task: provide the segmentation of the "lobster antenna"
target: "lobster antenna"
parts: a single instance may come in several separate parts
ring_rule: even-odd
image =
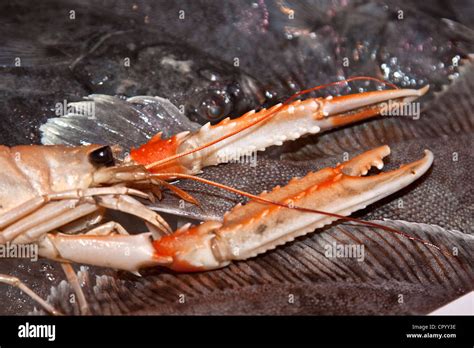
[[[329,216],[348,221],[360,223],[364,225],[384,230],[396,234],[413,241],[419,242],[425,245],[436,249],[445,255],[451,257],[450,253],[442,248],[430,242],[417,237],[414,237],[406,233],[390,227],[364,220],[338,214],[302,207],[292,205],[270,200],[264,198],[238,189],[216,182],[192,175],[177,173],[165,173],[161,174],[151,174],[151,176],[160,178],[164,180],[171,179],[188,179],[203,183],[229,191],[265,204],[269,204],[286,208],[293,209],[304,212],[313,213]]]
[[[179,153],[164,159],[159,160],[146,165],[145,168],[150,169],[159,166],[161,166],[179,158],[186,156],[209,147],[243,131],[259,123],[266,121],[280,111],[287,105],[297,98],[301,96],[315,91],[333,86],[358,80],[367,80],[379,82],[398,90],[397,85],[372,77],[360,76],[356,76],[343,80],[329,83],[318,86],[298,92],[290,97],[280,105],[272,110],[266,110],[267,114],[253,122],[251,122],[241,128],[203,145],[185,152]]]

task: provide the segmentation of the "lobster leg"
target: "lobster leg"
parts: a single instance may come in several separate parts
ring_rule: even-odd
[[[135,199],[130,196],[124,194],[117,197],[109,195],[98,195],[93,199],[90,195],[84,199],[67,199],[50,202],[32,213],[22,218],[9,226],[4,230],[0,231],[0,243],[3,244],[10,241],[17,243],[28,243],[33,242],[46,233],[53,231],[67,225],[72,222],[89,215],[103,207],[125,212],[137,216],[155,226],[164,234],[171,232],[171,229],[164,219],[158,214],[152,211]],[[50,199],[54,199],[69,198],[72,193],[77,191],[70,191],[51,195]],[[115,187],[117,192],[139,191],[121,187]],[[101,194],[108,192],[114,192],[114,190],[97,191],[97,189],[89,189],[93,192],[101,192]],[[142,193],[143,197],[149,197]]]
[[[132,272],[136,272],[141,268],[157,266],[165,266],[172,263],[172,258],[168,257],[158,257],[152,243],[153,238],[151,233],[143,233],[135,235],[111,235],[107,236],[95,235],[69,235],[58,233],[51,233],[46,235],[43,239],[39,241],[39,255],[46,258],[59,261],[66,261],[125,270]]]
[[[60,262],[61,266],[66,276],[67,280],[72,287],[76,295],[80,311],[82,315],[90,314],[90,309],[79,281],[78,277],[73,267],[70,263],[66,262]]]
[[[125,187],[117,187],[92,188],[83,190],[80,189],[48,194],[36,197],[0,215],[0,230],[45,206],[49,202],[70,199],[76,199],[95,196],[115,194],[128,195],[132,195],[144,198],[148,198],[148,195],[138,190]]]
[[[19,237],[22,241],[15,242],[29,242],[34,241],[36,236],[49,232],[66,224],[94,212],[97,208],[95,204],[91,203],[87,203],[79,204],[79,200],[66,200],[57,202],[51,202],[35,212],[21,219],[4,230],[0,232],[0,242],[2,245]],[[52,220],[56,223],[51,224]]]
[[[8,275],[0,274],[0,282],[8,285],[16,287],[26,294],[38,303],[45,310],[49,313],[53,315],[63,315],[58,311],[46,301],[43,299],[24,283],[16,277]]]
[[[103,207],[131,214],[136,216],[146,221],[155,226],[164,234],[171,233],[172,231],[171,227],[168,224],[160,215],[153,211],[149,209],[144,205],[137,200],[129,196],[124,195],[116,197],[110,196],[102,196],[97,199],[99,205]]]
[[[298,100],[288,105],[276,105],[268,110],[264,109],[258,112],[251,111],[240,117],[232,120],[226,119],[215,125],[206,124],[199,131],[192,133],[184,132],[167,139],[162,139],[160,134],[151,139],[148,143],[130,152],[130,159],[137,163],[147,166],[152,172],[158,173],[173,172],[177,173],[194,174],[199,173],[204,167],[232,161],[256,151],[262,151],[273,145],[282,145],[283,141],[294,140],[306,134],[314,134],[337,127],[366,119],[400,106],[416,99],[427,92],[428,86],[418,90],[406,89],[399,89],[369,92],[344,96],[323,98],[310,98],[303,101]],[[188,155],[170,160],[173,156],[188,153]],[[200,151],[191,152],[196,149]]]
[[[364,176],[372,166],[383,168],[382,159],[390,153],[389,146],[383,146],[362,154],[333,168],[327,168],[311,173],[300,179],[293,179],[285,187],[276,187],[272,192],[260,194],[259,199],[287,205],[321,211],[321,213],[304,212],[275,204],[269,204],[255,199],[244,205],[238,205],[225,215],[223,222],[209,221],[197,226],[185,226],[171,234],[153,241],[150,233],[126,236],[121,235],[103,236],[48,234],[40,243],[40,255],[54,259],[65,259],[69,261],[122,269],[134,272],[141,268],[157,265],[184,272],[209,270],[226,266],[233,260],[241,260],[253,257],[315,230],[338,219],[340,217],[322,213],[326,212],[346,216],[407,186],[425,173],[431,166],[433,159],[432,153],[426,150],[422,159],[402,166],[396,170],[371,176]]]
[[[108,221],[110,222],[105,223],[94,228],[86,232],[86,234],[93,235],[108,235],[113,233],[114,232],[124,235],[128,235],[129,234],[127,230],[120,224],[118,222],[112,221]]]

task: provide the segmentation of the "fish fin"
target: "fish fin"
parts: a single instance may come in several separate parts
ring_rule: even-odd
[[[41,142],[45,145],[61,144],[75,146],[93,143],[104,144],[117,144],[128,150],[147,142],[152,136],[162,131],[164,136],[169,136],[183,131],[199,129],[199,125],[189,120],[167,99],[149,96],[137,96],[124,100],[117,97],[106,95],[94,94],[87,97],[84,101],[68,103],[56,112],[65,116],[51,118],[39,128],[42,134]]]
[[[70,57],[63,53],[59,48],[51,46],[42,45],[39,43],[28,40],[23,40],[14,38],[16,39],[10,39],[2,44],[2,50],[0,50],[0,67],[34,67],[50,65],[66,64],[70,61]]]

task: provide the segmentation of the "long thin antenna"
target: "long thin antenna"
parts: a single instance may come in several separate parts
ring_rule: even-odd
[[[150,175],[164,180],[175,179],[188,179],[203,183],[226,190],[257,201],[265,204],[269,204],[286,208],[293,209],[304,212],[313,213],[334,217],[348,221],[355,222],[380,229],[400,235],[410,240],[422,243],[427,246],[435,248],[445,255],[452,256],[449,252],[438,246],[432,243],[417,237],[414,237],[406,233],[393,228],[372,222],[333,213],[302,207],[292,205],[270,200],[264,198],[229,186],[189,174],[173,173],[165,173],[161,174],[152,174]]]

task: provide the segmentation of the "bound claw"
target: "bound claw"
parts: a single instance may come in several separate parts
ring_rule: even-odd
[[[73,236],[59,235],[49,236],[43,242],[41,251],[46,256],[58,259],[68,259],[72,261],[135,271],[144,266],[160,265],[179,272],[201,271],[224,267],[234,260],[244,260],[260,254],[331,223],[371,204],[407,186],[423,175],[430,167],[433,161],[433,154],[426,149],[423,159],[401,166],[399,169],[371,176],[364,176],[373,165],[382,170],[384,157],[390,154],[389,146],[382,146],[362,154],[333,168],[326,168],[316,172],[312,172],[300,179],[293,179],[285,187],[276,187],[273,191],[259,195],[244,205],[239,205],[226,214],[222,222],[209,221],[197,226],[185,226],[171,234],[152,241],[151,235],[121,236]],[[87,248],[87,253],[77,252],[77,248],[87,244],[94,247]]]
[[[217,124],[212,126],[208,123],[195,133],[184,132],[167,139],[162,139],[160,134],[151,139],[148,143],[131,151],[130,159],[145,166],[153,172],[158,173],[170,172],[192,174],[198,173],[204,167],[232,161],[244,156],[248,156],[256,151],[262,151],[273,145],[280,145],[287,140],[294,140],[307,134],[314,134],[334,128],[370,118],[384,112],[389,113],[392,109],[417,99],[428,91],[429,85],[418,90],[410,89],[397,89],[369,92],[344,96],[321,98],[309,98],[303,101],[299,100],[284,105],[279,104],[269,109],[264,109],[257,112],[251,111],[238,118],[232,120],[226,119]]]

